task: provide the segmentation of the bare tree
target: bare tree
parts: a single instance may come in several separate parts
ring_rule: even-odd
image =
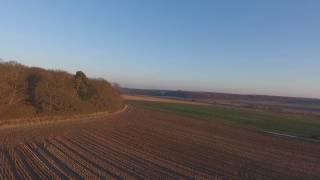
[[[23,94],[27,87],[25,81],[23,80],[24,68],[23,66],[16,63],[10,62],[3,65],[5,66],[0,69],[1,76],[0,83],[0,95],[1,93],[0,101],[4,102],[5,104],[12,105],[16,104],[23,100],[24,96]]]

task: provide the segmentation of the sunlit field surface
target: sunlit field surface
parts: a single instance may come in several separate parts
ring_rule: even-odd
[[[284,137],[266,133],[247,126],[247,121],[241,121],[241,125],[232,121],[253,117],[259,119],[262,115],[258,113],[247,113],[230,109],[194,105],[140,102],[130,102],[128,108],[118,114],[84,118],[52,123],[36,123],[26,126],[22,124],[8,128],[1,127],[0,136],[0,173],[2,179],[64,179],[69,178],[84,179],[117,179],[121,178],[130,179],[192,179],[197,178],[206,179],[320,179],[320,172],[320,143],[301,139]],[[267,128],[266,124],[254,122],[250,127]],[[274,117],[268,114],[267,118]],[[296,131],[300,133],[305,131]]]
[[[297,136],[316,139],[320,137],[320,117],[313,116],[309,116],[295,115],[283,113],[274,113],[266,111],[265,112],[238,108],[217,106],[184,104],[174,103],[152,102],[134,102],[134,104],[147,108],[172,112],[178,113],[182,115],[201,118],[202,119],[206,119],[212,121],[221,121],[235,124],[240,125],[246,127],[253,127],[262,130],[271,132],[282,133]]]

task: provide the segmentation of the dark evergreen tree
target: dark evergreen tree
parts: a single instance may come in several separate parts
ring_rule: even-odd
[[[88,81],[88,79],[85,74],[81,71],[77,71],[75,77],[74,81],[75,87],[76,90],[78,95],[82,100],[86,100],[90,98],[90,87]]]

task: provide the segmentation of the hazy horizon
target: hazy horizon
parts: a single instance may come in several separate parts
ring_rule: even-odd
[[[236,2],[188,1],[64,1],[8,1],[0,1],[0,57],[6,60],[16,60],[23,64],[53,69],[60,69],[72,72],[82,70],[92,77],[101,77],[129,88],[203,91],[232,93],[320,98],[320,60],[320,1],[269,1],[265,2],[247,1]]]

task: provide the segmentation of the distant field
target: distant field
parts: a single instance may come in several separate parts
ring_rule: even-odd
[[[173,103],[185,104],[202,105],[209,105],[206,103],[197,102],[189,101],[177,100],[175,99],[163,98],[148,96],[140,96],[126,95],[122,95],[122,96],[125,100],[134,101],[143,101],[156,102]]]
[[[259,111],[253,111],[241,109],[216,106],[203,106],[188,104],[175,103],[153,102],[147,102],[135,101],[134,104],[142,107],[173,112],[189,116],[211,120],[216,121],[223,121],[228,123],[232,123],[243,126],[258,128],[258,129],[270,132],[281,133],[296,136],[310,138],[320,138],[320,119],[314,116],[308,116],[294,115],[278,113],[265,112]]]
[[[305,115],[306,114],[312,115],[316,115],[320,116],[320,99],[301,98],[295,97],[268,96],[262,95],[252,95],[230,94],[225,93],[203,92],[181,91],[160,90],[134,89],[123,88],[121,93],[135,97],[145,97],[150,98],[155,97],[158,99],[170,99],[187,101],[192,102],[202,103],[214,105],[224,105],[244,108],[255,109],[264,111],[283,112]]]

